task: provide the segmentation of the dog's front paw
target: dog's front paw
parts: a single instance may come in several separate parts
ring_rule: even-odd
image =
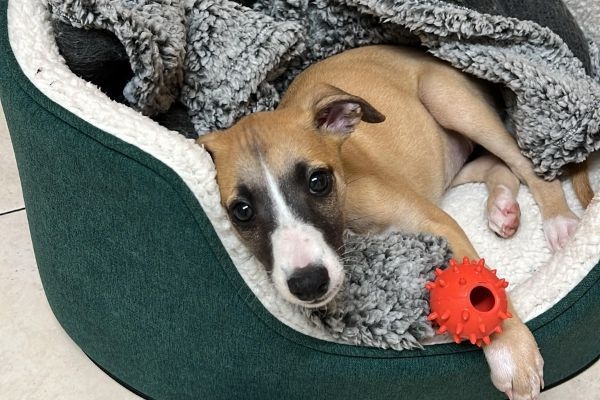
[[[543,361],[532,333],[520,322],[519,325],[514,324],[503,333],[494,337],[491,344],[484,347],[484,352],[490,368],[492,381],[496,388],[505,393],[510,400],[534,400],[538,399],[539,394],[544,385],[543,376]]]
[[[544,220],[543,227],[545,236],[553,251],[556,251],[564,247],[570,238],[574,233],[580,220],[573,214],[564,216],[560,215]]]

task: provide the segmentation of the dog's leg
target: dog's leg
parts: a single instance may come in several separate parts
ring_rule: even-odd
[[[522,155],[514,139],[506,129],[483,89],[475,81],[456,71],[444,68],[433,74],[428,74],[423,77],[420,87],[420,96],[421,100],[430,113],[442,127],[459,133],[481,145],[504,162],[518,178],[528,186],[540,209],[543,219],[545,235],[553,250],[562,248],[574,232],[578,221],[577,217],[568,207],[560,180],[546,181],[535,174],[530,161]]]
[[[348,225],[352,230],[376,232],[386,230],[391,224],[393,228],[410,232],[426,232],[442,236],[447,239],[454,258],[461,259],[466,256],[472,259],[479,259],[478,255],[462,229],[454,219],[430,201],[410,189],[407,185],[397,188],[391,187],[386,183],[371,177],[364,177],[349,184],[347,194],[346,216]],[[532,334],[520,319],[509,302],[509,309],[513,317],[504,321],[502,325],[504,332],[498,335],[493,335],[491,344],[483,348],[491,370],[492,381],[496,387],[506,393],[512,399],[535,399],[543,385],[543,361]],[[354,191],[353,185],[360,185]],[[377,198],[371,195],[378,192]]]
[[[501,160],[491,154],[486,154],[470,162],[464,166],[452,182],[452,186],[457,186],[464,183],[475,182],[482,182],[486,184],[488,191],[488,196],[486,210],[489,228],[503,238],[508,238],[514,235],[519,227],[520,219],[520,208],[516,198],[520,184],[519,180]]]
[[[499,116],[479,84],[457,71],[443,67],[429,74],[425,74],[421,79],[419,88],[421,101],[431,114],[442,127],[459,133],[482,146],[505,162],[517,177],[528,185],[540,208],[544,220],[546,235],[554,248],[565,243],[570,233],[570,226],[577,224],[577,219],[567,205],[562,187],[558,181],[550,182],[544,181],[535,174],[529,160],[522,156],[514,140],[504,126]],[[536,399],[543,384],[543,360],[532,334],[509,304],[513,317],[503,322],[504,332],[493,337],[490,345],[484,347],[484,352],[489,364],[493,383],[499,390],[503,391],[512,399]],[[557,230],[560,232],[558,241],[551,238]]]
[[[493,335],[491,344],[483,347],[484,353],[490,367],[492,381],[497,388],[507,394],[510,399],[536,399],[543,385],[543,361],[532,333],[520,319],[509,300],[509,310],[514,317],[504,321],[502,325],[503,333]],[[421,202],[422,206],[417,208],[424,218],[419,225],[418,230],[445,236],[448,241],[454,257],[460,259],[465,256],[475,260],[479,258],[463,231],[453,219],[443,211],[432,204]]]

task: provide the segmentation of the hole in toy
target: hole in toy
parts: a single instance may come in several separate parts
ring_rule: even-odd
[[[470,294],[470,301],[475,309],[481,312],[488,312],[494,307],[495,303],[495,298],[491,290],[482,286],[478,286],[473,288]]]

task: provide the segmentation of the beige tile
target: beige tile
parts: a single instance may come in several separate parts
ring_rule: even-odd
[[[24,206],[19,177],[11,142],[2,108],[0,103],[0,213],[21,208]]]
[[[600,399],[600,362],[596,360],[595,364],[582,373],[568,381],[544,393],[540,396],[540,400],[596,400]]]
[[[0,232],[3,232],[0,244],[0,322],[0,394],[0,399],[54,400],[84,400],[141,399],[119,385],[98,369],[68,337],[55,319],[45,298],[37,270],[30,239],[25,212],[21,211],[0,217]]]

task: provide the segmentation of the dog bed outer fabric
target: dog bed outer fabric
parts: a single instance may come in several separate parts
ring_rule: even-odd
[[[491,384],[482,352],[469,345],[442,344],[421,350],[400,352],[336,344],[306,336],[281,323],[261,305],[238,273],[199,203],[182,180],[171,168],[145,152],[93,126],[46,98],[22,73],[10,49],[7,34],[6,0],[0,0],[2,31],[0,35],[0,92],[18,163],[38,267],[50,305],[66,331],[91,358],[114,377],[153,399],[238,398],[353,398],[382,399],[395,398],[428,399],[437,397],[471,399],[504,398]],[[549,387],[585,367],[600,354],[597,332],[600,326],[600,265],[596,265],[571,292],[547,311],[528,322],[545,357],[545,381]]]

